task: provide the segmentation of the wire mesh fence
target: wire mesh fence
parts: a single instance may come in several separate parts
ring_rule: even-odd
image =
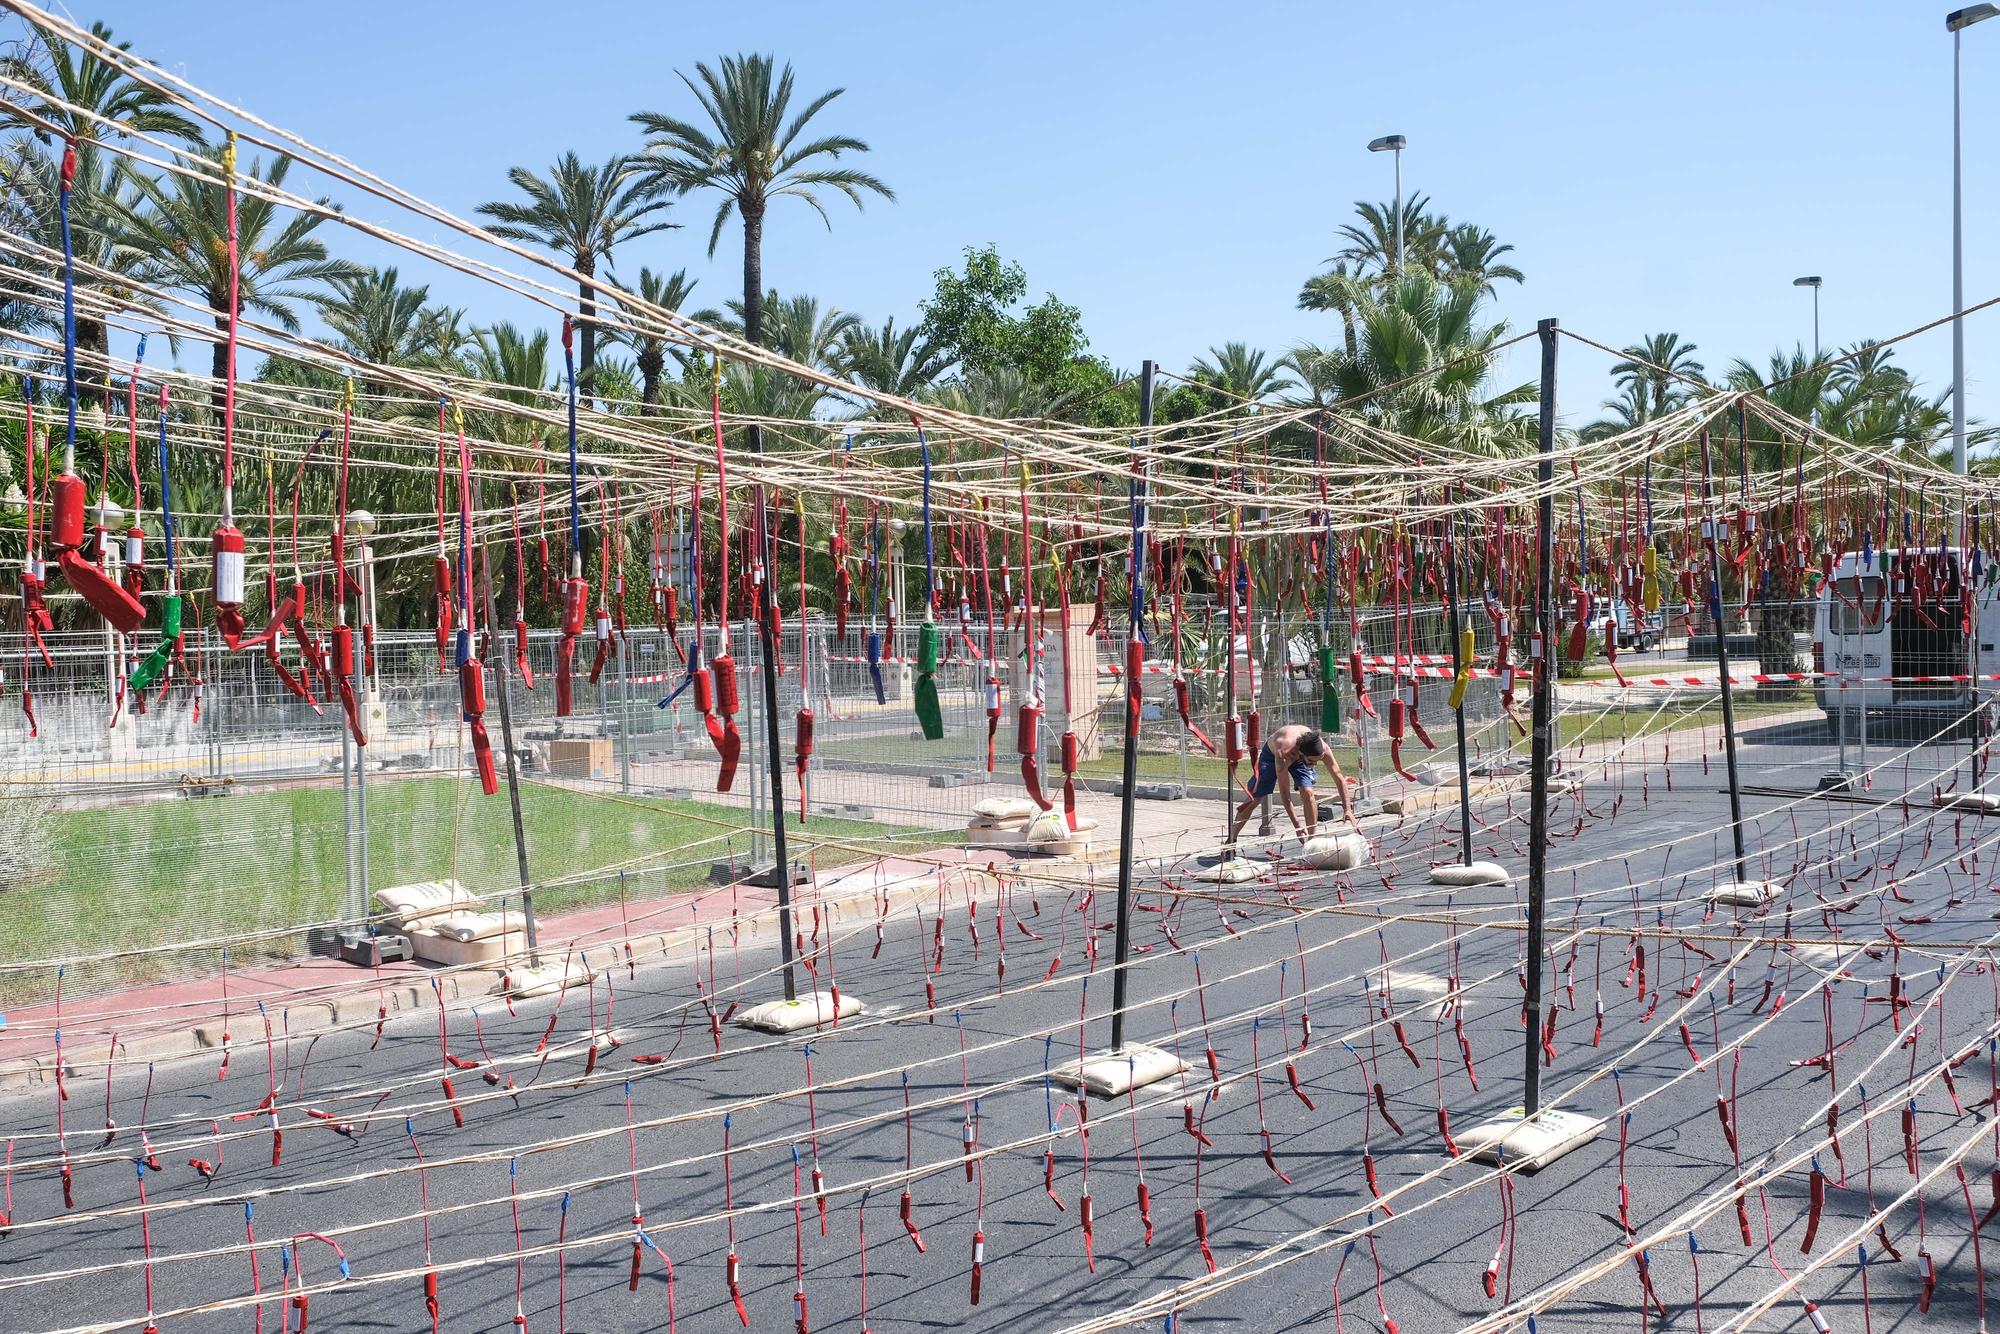
[[[132,649],[105,631],[54,635],[12,686],[29,707],[0,709],[0,834],[7,842],[5,889],[21,906],[7,952],[16,961],[154,949],[145,959],[71,977],[74,988],[177,975],[177,945],[263,932],[251,955],[299,953],[307,926],[361,919],[373,888],[450,877],[485,896],[521,887],[520,846],[546,912],[703,884],[713,863],[741,869],[770,859],[774,763],[793,842],[951,838],[982,797],[1022,792],[1014,706],[1029,685],[1027,641],[1017,620],[988,658],[983,625],[944,624],[936,678],[942,737],[925,740],[915,710],[920,627],[848,627],[817,617],[784,625],[778,647],[776,747],[766,710],[759,639],[749,623],[731,625],[726,647],[739,665],[742,760],[728,791],[718,791],[718,754],[688,683],[687,636],[634,625],[589,680],[596,645],[588,634],[576,645],[574,711],[556,717],[557,633],[527,636],[528,684],[510,663],[505,673],[514,754],[524,780],[519,842],[508,798],[480,795],[454,674],[432,630],[381,631],[363,662],[365,748],[353,746],[339,708],[283,653],[227,653],[207,627],[188,635],[185,668],[140,699],[123,689]],[[1361,795],[1456,784],[1459,738],[1451,701],[1455,639],[1448,607],[1425,604],[1343,619],[1260,614],[1229,650],[1214,611],[1194,606],[1177,629],[1149,627],[1134,765],[1142,798],[1234,798],[1252,773],[1251,714],[1266,737],[1284,724],[1336,725],[1334,752]],[[1941,703],[1962,712],[1971,692],[1862,696],[1861,677],[1882,672],[1836,650],[1825,680],[1753,682],[1775,655],[1812,659],[1810,606],[1730,618],[1738,723],[1764,751],[1746,780],[1802,787],[1910,744],[1924,725],[1883,703]],[[1578,661],[1559,644],[1558,735],[1567,763],[1597,753],[1630,762],[1717,751],[1721,737],[1713,626],[1672,607],[1656,622],[1622,625],[1615,665],[1593,629]],[[1124,771],[1122,655],[1076,611],[1066,630],[1051,611],[1034,628],[1046,716],[1037,753],[1045,783],[1061,784],[1064,733],[1075,733],[1075,782],[1085,792],[1116,793]],[[1465,761],[1476,781],[1526,764],[1527,672],[1511,690],[1493,671],[1500,623],[1471,603],[1461,613],[1478,669],[1464,693]],[[14,636],[0,637],[5,662],[21,665],[33,649]],[[814,743],[801,762],[797,718],[809,705]],[[1939,764],[1957,735],[1947,728],[1926,743]],[[702,632],[705,662],[726,648],[713,625]],[[491,702],[486,721],[497,748],[505,743]]]

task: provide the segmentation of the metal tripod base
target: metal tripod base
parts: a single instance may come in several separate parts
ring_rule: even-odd
[[[743,883],[749,886],[763,888],[777,888],[780,882],[780,869],[775,863],[755,869],[747,875]],[[811,873],[806,863],[794,860],[791,865],[791,885],[803,885],[811,882]]]
[[[1605,1121],[1558,1109],[1544,1109],[1531,1118],[1518,1106],[1493,1119],[1459,1133],[1456,1137],[1467,1157],[1482,1162],[1515,1166],[1526,1171],[1537,1171],[1595,1138],[1604,1129]]]
[[[1186,1064],[1164,1050],[1143,1044],[1128,1043],[1120,1047],[1079,1061],[1072,1061],[1051,1071],[1050,1077],[1054,1083],[1101,1098],[1113,1098],[1162,1080],[1176,1077],[1188,1069]]]
[[[781,1000],[762,1003],[738,1014],[734,1021],[738,1026],[768,1033],[785,1034],[822,1026],[862,1013],[862,1003],[852,995],[841,992],[836,1000],[832,991],[814,991],[789,1001]]]

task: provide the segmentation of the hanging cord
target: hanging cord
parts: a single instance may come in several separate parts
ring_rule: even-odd
[[[556,716],[569,717],[573,709],[573,677],[576,640],[581,635],[589,606],[589,586],[583,575],[582,530],[580,504],[577,423],[578,399],[573,342],[573,319],[565,314],[561,334],[565,370],[569,507],[569,540],[567,574],[561,585],[560,641],[556,667]]]
[[[932,493],[932,460],[929,442],[920,420],[912,413],[911,420],[916,429],[921,467],[921,509],[925,571],[923,616],[919,627],[917,651],[917,675],[914,687],[914,707],[924,740],[942,740],[944,733],[941,706],[935,678],[940,656],[940,635],[936,620],[938,600],[935,566]]]
[[[721,373],[718,353],[712,365],[711,416],[717,467],[718,545],[718,579],[717,602],[718,651],[709,661],[719,725],[710,729],[716,739],[719,761],[716,791],[730,792],[741,756],[742,740],[735,716],[739,706],[738,669],[731,653],[729,618],[730,564],[727,466],[721,415]]]

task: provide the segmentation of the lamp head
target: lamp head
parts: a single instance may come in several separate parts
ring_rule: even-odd
[[[1370,152],[1399,151],[1406,147],[1406,137],[1400,134],[1393,134],[1380,137],[1373,140],[1367,145]],[[1995,6],[1988,5],[1982,7],[1991,10]]]
[[[1796,287],[1808,287],[1816,289],[1822,287],[1822,278],[1816,275],[1795,278],[1792,283]]]
[[[2000,6],[1992,3],[1981,3],[1953,11],[1946,16],[1947,31],[1955,33],[1978,22],[1991,18],[2000,13]]]

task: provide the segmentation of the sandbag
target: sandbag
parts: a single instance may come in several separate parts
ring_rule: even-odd
[[[1348,833],[1336,835],[1320,835],[1306,841],[1297,857],[1301,864],[1317,869],[1332,870],[1351,870],[1367,860],[1369,849],[1366,841],[1357,834]]]
[[[1435,883],[1448,886],[1472,886],[1490,884],[1507,884],[1510,878],[1504,868],[1495,863],[1487,861],[1476,861],[1465,865],[1453,864],[1442,865],[1432,868],[1430,878]]]

